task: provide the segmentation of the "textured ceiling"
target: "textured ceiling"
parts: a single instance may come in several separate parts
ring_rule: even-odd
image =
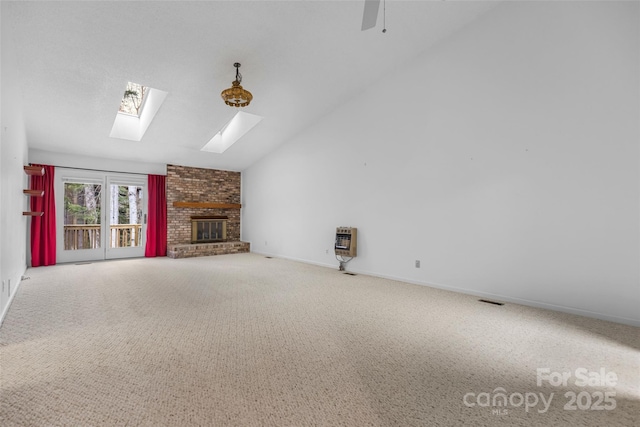
[[[473,1],[386,1],[386,34],[382,34],[382,18],[375,29],[361,32],[364,0],[354,1],[311,1],[89,2],[5,2],[2,15],[3,37],[11,37],[17,56],[29,148],[107,158],[236,170],[242,170],[340,105],[347,102],[379,78],[408,62],[417,55],[495,6],[495,2]],[[169,92],[167,97],[141,142],[110,139],[109,135],[127,80]],[[234,62],[242,63],[243,86],[254,94],[254,101],[244,111],[266,117],[259,125],[223,154],[199,151],[237,110],[222,103],[219,93],[230,85],[235,76]]]

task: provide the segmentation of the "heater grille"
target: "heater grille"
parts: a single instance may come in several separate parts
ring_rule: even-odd
[[[479,301],[485,303],[495,305],[502,306],[505,304],[503,303],[502,303],[494,301],[483,299],[481,299],[477,301]]]

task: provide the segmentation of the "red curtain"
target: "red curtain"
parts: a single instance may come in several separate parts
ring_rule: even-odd
[[[146,257],[166,256],[167,248],[167,222],[166,199],[166,176],[160,175],[148,175],[148,212],[147,235],[145,253]]]
[[[43,216],[31,216],[31,263],[33,267],[55,265],[56,263],[56,222],[54,188],[54,179],[55,167],[46,165],[33,165],[45,168],[45,174],[42,176],[30,176],[30,189],[37,190],[44,190],[44,197],[30,197],[30,205],[31,211],[38,212],[43,212]]]

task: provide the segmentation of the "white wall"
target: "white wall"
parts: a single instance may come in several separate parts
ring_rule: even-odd
[[[16,291],[26,267],[26,234],[28,219],[21,214],[28,209],[27,197],[21,191],[28,186],[28,180],[23,171],[23,166],[28,164],[27,153],[27,143],[21,105],[21,98],[17,86],[17,69],[13,44],[7,33],[7,26],[2,26],[1,43],[1,68],[0,85],[1,89],[0,158],[0,278],[2,282],[2,289],[0,293],[0,322],[3,318]],[[5,2],[1,2],[0,11],[5,8]]]
[[[62,167],[97,170],[113,172],[166,175],[166,164],[138,162],[77,155],[61,153],[57,153],[41,150],[29,149],[29,158],[31,163],[44,164]]]
[[[252,251],[337,267],[332,248],[335,226],[354,226],[359,228],[358,255],[349,265],[349,270],[613,320],[640,326],[639,173],[640,109],[639,4],[628,2],[507,2],[371,88],[243,173],[243,240],[252,242]],[[421,260],[421,269],[414,268],[414,260]]]

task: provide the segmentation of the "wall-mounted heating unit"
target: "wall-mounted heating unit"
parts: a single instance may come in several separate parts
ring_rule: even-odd
[[[335,253],[337,256],[356,257],[357,255],[357,228],[347,227],[337,227],[336,231],[335,246]]]
[[[334,250],[336,255],[336,259],[340,262],[339,269],[341,271],[345,271],[346,264],[354,258],[357,254],[357,229],[352,227],[337,227],[335,241]],[[349,259],[345,259],[346,256]]]

